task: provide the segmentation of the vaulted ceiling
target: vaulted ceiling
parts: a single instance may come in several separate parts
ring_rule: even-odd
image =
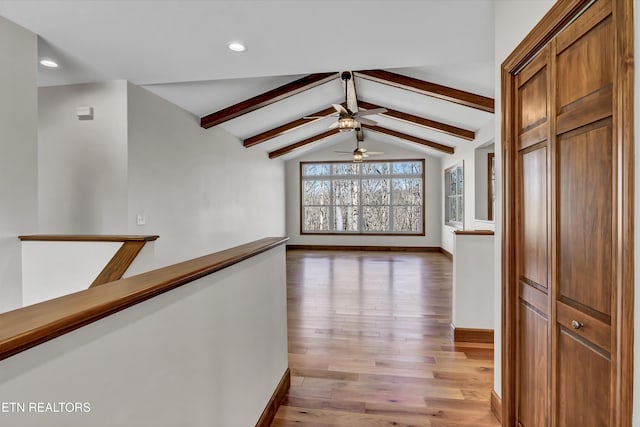
[[[0,0],[0,14],[38,34],[40,57],[52,57],[61,64],[57,70],[40,69],[40,85],[68,84],[109,79],[125,79],[143,86],[202,118],[204,128],[214,123],[237,136],[249,150],[262,150],[274,158],[291,159],[323,144],[342,143],[355,147],[354,133],[326,132],[335,117],[308,121],[302,117],[330,112],[331,104],[344,102],[344,88],[338,72],[353,71],[359,110],[381,107],[389,109],[384,115],[371,116],[379,125],[363,129],[365,146],[369,137],[392,144],[402,142],[432,155],[443,156],[463,144],[469,144],[471,135],[494,117],[487,99],[493,96],[494,67],[493,52],[493,2],[489,0],[371,0],[224,1],[182,0],[146,1]],[[228,51],[227,42],[238,40],[249,47],[243,54]]]

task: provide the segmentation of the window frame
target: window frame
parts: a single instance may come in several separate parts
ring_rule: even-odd
[[[494,214],[495,192],[495,153],[488,153],[487,157],[488,163],[487,191],[488,195],[487,218],[488,221],[494,221]]]
[[[365,160],[356,164],[377,163],[389,163],[391,171],[393,168],[392,163],[413,162],[419,162],[421,165],[421,175],[419,178],[421,182],[421,205],[420,203],[421,215],[420,223],[421,229],[419,232],[397,232],[391,231],[387,232],[375,231],[331,231],[306,231],[303,229],[304,209],[303,181],[306,179],[303,176],[303,169],[305,165],[314,164],[321,164],[325,165],[344,164],[351,165],[355,163],[351,161],[330,160],[332,161],[301,161],[299,164],[299,227],[300,235],[320,235],[343,236],[405,236],[422,237],[426,236],[425,221],[425,195],[426,191],[425,184],[425,159],[378,159],[374,160]],[[393,191],[392,187],[389,194],[390,199],[388,205],[379,205],[389,207],[389,228],[393,229],[393,210],[392,195]],[[359,202],[358,207],[358,217],[360,228],[362,225],[363,207],[374,205],[363,205]],[[327,179],[332,187],[332,180],[337,177],[331,173],[328,175],[317,175],[318,180]],[[346,179],[350,177],[354,177],[360,181],[368,179],[366,175],[359,174],[357,175],[348,175],[340,176]],[[392,186],[391,180],[394,179],[393,173],[387,175]],[[406,177],[406,175],[396,174],[397,178]],[[328,204],[329,209],[338,205]],[[333,216],[330,212],[330,227]],[[362,190],[359,197],[360,202],[362,199]]]
[[[465,199],[464,195],[466,186],[466,181],[464,171],[464,162],[462,161],[449,167],[444,170],[444,224],[448,226],[460,229],[464,228],[464,216]],[[462,191],[460,193],[459,181],[456,182],[456,195],[451,195],[451,175],[455,169],[457,177],[460,173],[463,177],[462,181],[463,185]],[[455,217],[459,220],[452,221],[450,218],[450,200],[453,196],[456,198],[456,212],[460,214]],[[459,209],[461,205],[463,209]],[[461,203],[458,202],[460,199]]]

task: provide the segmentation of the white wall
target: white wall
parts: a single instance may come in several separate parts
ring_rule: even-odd
[[[26,306],[83,290],[87,290],[113,256],[122,246],[123,242],[77,242],[55,241],[24,241],[22,245],[22,305]]]
[[[442,231],[442,248],[453,254],[454,252],[454,234],[455,228],[444,224],[444,170],[452,166],[464,162],[464,230],[493,230],[493,222],[481,221],[475,221],[475,149],[480,146],[494,139],[494,120],[492,120],[476,131],[476,137],[473,142],[461,144],[457,147],[454,154],[450,156],[443,157],[440,166],[440,184],[442,196],[439,202],[440,209],[443,220],[440,224]]]
[[[239,140],[220,128],[202,129],[196,116],[138,86],[122,81],[105,82],[43,88],[39,90],[40,110],[39,167],[40,233],[98,234],[159,234],[160,238],[155,245],[155,266],[163,266],[268,236],[284,236],[284,163],[280,160],[270,160],[262,150],[246,150]],[[94,120],[78,120],[75,109],[79,106],[94,107]],[[137,226],[136,217],[139,213],[145,215],[146,225]]]
[[[284,163],[280,160],[270,160],[263,151],[244,148],[238,139],[218,127],[206,130],[200,127],[198,117],[140,87],[129,83],[128,88],[128,232],[132,234],[159,234],[155,249],[158,267],[269,236],[281,236],[285,234]],[[135,225],[137,213],[145,215],[146,226]]]
[[[0,312],[19,307],[21,303],[21,246],[17,236],[21,234],[31,234],[37,232],[37,211],[38,207],[37,192],[37,118],[37,36],[0,16],[0,266]]]
[[[398,143],[381,141],[373,132],[368,132],[365,145],[368,151],[380,151],[385,153],[380,159],[425,159],[425,224],[426,236],[344,236],[300,235],[300,161],[308,161],[349,160],[349,156],[340,156],[333,150],[346,150],[343,144],[330,146],[326,149],[310,153],[286,162],[287,234],[290,238],[289,244],[314,245],[401,246],[413,246],[440,247],[441,217],[441,211],[440,206],[442,202],[441,191],[440,162],[438,158],[429,156],[417,151],[408,150]],[[347,146],[352,147],[354,143]],[[375,160],[375,156],[370,159]]]
[[[0,402],[89,402],[91,412],[73,414],[1,413],[2,425],[17,427],[35,426],[102,427],[137,426],[247,427],[255,424],[288,365],[287,346],[285,255],[284,246],[280,246],[228,268],[161,295],[4,360],[0,361]]]
[[[495,107],[496,189],[496,203],[494,217],[495,221],[495,244],[496,248],[495,265],[495,307],[500,308],[502,304],[501,297],[501,246],[502,214],[502,193],[501,116],[501,64],[522,40],[554,4],[555,0],[499,0],[494,3],[495,23],[495,57],[496,61],[495,76]],[[501,397],[501,312],[498,308],[494,321],[495,344],[494,349],[494,388],[497,394]]]
[[[126,229],[127,200],[127,128],[126,81],[110,81],[107,82],[39,88],[38,93],[39,108],[38,141],[39,230],[42,233],[97,234],[122,234]],[[78,120],[75,108],[80,106],[90,106],[94,108],[94,120]]]
[[[494,235],[455,235],[455,255],[453,259],[452,314],[452,324],[457,328],[493,329],[494,309],[493,291],[494,281]]]

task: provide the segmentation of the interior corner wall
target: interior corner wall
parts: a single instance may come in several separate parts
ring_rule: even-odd
[[[0,200],[0,282],[0,313],[22,306],[21,269],[21,247],[18,235],[35,233],[37,228],[37,211],[38,207],[37,192],[37,65],[37,38],[35,34],[11,22],[0,16]]]
[[[127,129],[126,80],[60,86],[43,87],[38,90],[39,111],[38,128],[38,160],[39,232],[57,234],[123,234],[126,230],[127,200]],[[94,107],[94,120],[79,120],[75,109],[82,106]]]
[[[128,232],[132,234],[159,234],[155,247],[157,267],[199,256],[265,237],[285,235],[284,164],[281,160],[270,160],[262,150],[244,148],[240,140],[218,127],[204,129],[199,126],[199,118],[141,87],[128,83]],[[137,226],[136,218],[138,214],[144,215],[146,224]]]
[[[502,192],[501,119],[502,110],[500,105],[501,95],[501,64],[554,4],[556,0],[510,0],[510,1],[494,1],[494,19],[495,31],[494,35],[495,71],[495,126],[496,198],[494,218],[496,254],[495,259],[495,305],[496,309],[494,323],[494,390],[501,397],[501,309],[502,304],[501,295],[501,247],[502,213]]]
[[[476,131],[476,137],[472,143],[460,144],[456,149],[454,154],[442,158],[440,170],[440,183],[443,196],[439,201],[439,206],[443,220],[439,225],[442,229],[442,248],[450,253],[454,254],[454,234],[455,228],[444,224],[445,211],[444,196],[444,171],[449,168],[462,162],[464,166],[464,230],[493,230],[494,226],[493,222],[480,220],[476,220],[475,209],[475,149],[493,140],[494,138],[494,120],[492,120]]]
[[[290,238],[289,244],[304,245],[338,245],[371,246],[390,246],[441,247],[441,193],[440,160],[436,157],[429,156],[423,152],[406,149],[396,142],[391,143],[370,131],[366,141],[368,151],[380,151],[385,152],[384,159],[425,159],[425,236],[343,235],[300,235],[300,162],[307,161],[326,161],[345,160],[344,156],[340,156],[334,152],[335,146],[312,152],[286,162],[287,233]]]

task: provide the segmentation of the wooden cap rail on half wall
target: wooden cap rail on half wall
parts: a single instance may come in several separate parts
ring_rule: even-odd
[[[0,360],[11,356],[134,305],[218,271],[286,243],[288,237],[269,237],[235,247],[127,278],[54,299],[0,314]]]

